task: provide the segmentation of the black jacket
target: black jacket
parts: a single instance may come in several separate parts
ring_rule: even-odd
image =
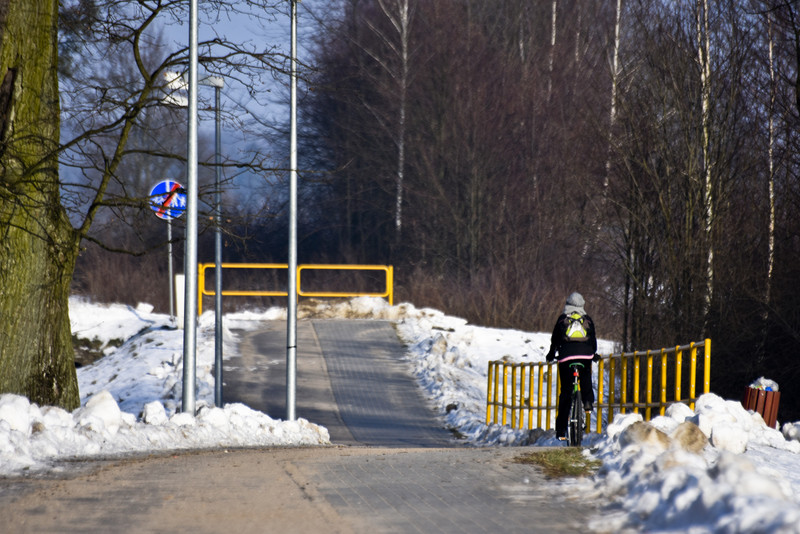
[[[587,339],[583,341],[566,340],[566,330],[568,326],[567,316],[562,313],[559,317],[555,325],[551,338],[551,346],[549,351],[548,358],[558,353],[557,358],[559,361],[566,357],[578,355],[593,356],[597,350],[597,342],[594,323],[589,315],[584,315],[584,323],[587,333]]]

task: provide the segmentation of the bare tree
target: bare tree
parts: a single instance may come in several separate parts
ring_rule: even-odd
[[[714,266],[718,221],[727,220],[734,199],[752,164],[743,147],[750,141],[746,134],[752,117],[742,95],[752,73],[751,35],[742,19],[745,15],[729,2],[716,2],[712,18],[711,3],[630,4],[628,31],[636,34],[640,47],[627,50],[622,72],[623,88],[620,97],[620,131],[617,173],[627,179],[614,185],[609,196],[613,202],[633,202],[619,213],[617,235],[629,244],[620,247],[633,285],[632,343],[636,344],[676,333],[685,337],[702,335],[711,318],[710,299],[717,276]],[[637,337],[647,332],[647,340]],[[710,43],[718,43],[716,51]]]
[[[764,324],[763,339],[767,339],[767,325],[769,317],[768,311],[771,307],[773,282],[775,262],[775,236],[776,224],[775,201],[775,139],[776,131],[775,122],[776,78],[774,52],[773,17],[769,13],[767,20],[768,69],[769,75],[769,102],[767,110],[768,116],[768,177],[767,181],[768,193],[768,225],[767,270],[765,278],[763,324]],[[757,356],[758,360],[763,363],[765,352],[763,346]]]
[[[397,116],[395,121],[393,138],[397,148],[397,160],[395,206],[395,241],[399,244],[402,233],[402,213],[405,164],[406,122],[408,91],[411,76],[410,71],[411,51],[410,47],[411,27],[415,11],[408,0],[377,0],[382,12],[391,25],[393,32],[389,35],[376,25],[367,21],[368,25],[391,53],[392,61],[386,60],[379,54],[368,51],[373,59],[381,65],[396,85],[397,103]]]
[[[458,303],[467,315],[500,324],[535,324],[510,289],[537,303],[579,283],[589,285],[603,301],[625,348],[662,346],[711,334],[721,352],[743,356],[724,369],[742,371],[723,378],[737,384],[755,359],[743,353],[763,336],[764,305],[769,311],[763,361],[771,365],[797,341],[798,296],[790,283],[800,272],[794,267],[800,224],[795,222],[800,203],[797,70],[800,42],[795,1],[686,0],[600,3],[580,0],[408,1],[418,10],[411,31],[415,61],[406,101],[402,226],[405,237],[395,263],[400,273],[406,263],[430,294],[439,289],[436,302]],[[361,254],[387,254],[384,241],[395,221],[397,157],[393,131],[376,127],[378,116],[397,117],[397,93],[385,89],[395,86],[374,59],[339,37],[325,42],[337,53],[322,56],[320,93],[336,94],[312,118],[338,172],[329,183],[333,201],[359,215],[342,224]],[[353,17],[343,34],[370,42],[377,35]],[[387,21],[377,0],[352,0],[348,3],[376,16],[372,21]],[[755,18],[769,12],[774,18],[774,59],[768,57],[766,26]],[[456,296],[441,297],[443,286]]]
[[[83,240],[103,242],[102,236],[91,233],[91,229],[107,209],[148,209],[147,191],[130,191],[128,177],[121,174],[126,158],[143,151],[156,158],[179,161],[184,157],[165,146],[132,146],[131,140],[146,118],[163,112],[164,72],[171,69],[186,70],[187,47],[173,44],[161,54],[149,54],[147,43],[154,39],[154,27],[185,19],[186,4],[177,0],[146,2],[123,0],[84,0],[64,3],[69,33],[63,42],[82,52],[61,70],[64,105],[60,107],[57,78],[58,4],[55,0],[33,0],[29,2],[0,2],[2,69],[5,88],[3,174],[0,184],[0,236],[0,363],[0,392],[18,392],[41,404],[55,404],[74,409],[79,402],[68,315],[68,297],[75,264]],[[256,97],[259,76],[282,68],[282,58],[269,49],[259,49],[218,36],[199,44],[205,71],[245,83]],[[257,17],[271,16],[280,2],[254,0],[245,2],[221,1],[203,2],[205,21],[245,10]],[[228,163],[264,169],[266,158],[252,153],[249,161]],[[119,57],[130,57],[130,62],[119,62]]]
[[[607,98],[596,93],[597,84],[607,85],[607,72],[600,63],[604,30],[575,29],[573,13],[592,2],[557,2],[556,30],[553,26],[552,3],[532,3],[526,0],[484,2],[476,1],[408,2],[416,11],[411,33],[413,69],[406,99],[404,184],[402,214],[403,248],[393,253],[394,263],[418,265],[478,288],[534,282],[525,280],[527,272],[538,272],[565,280],[580,270],[579,261],[567,261],[557,250],[565,243],[580,255],[584,225],[591,225],[588,215],[592,193],[600,184],[588,178],[603,166],[594,155],[605,149],[594,128],[607,112]],[[310,115],[335,164],[330,186],[337,196],[332,209],[345,212],[343,228],[364,255],[382,257],[388,224],[393,224],[397,195],[386,176],[397,175],[396,135],[386,125],[397,124],[398,93],[394,79],[382,65],[397,57],[371,28],[396,36],[377,0],[347,1],[337,38],[327,37],[318,57],[319,76],[314,90],[318,105]],[[517,291],[503,319],[514,313],[534,315],[526,305],[530,292]],[[493,292],[475,289],[472,299],[490,301]],[[552,43],[552,35],[575,35],[578,40],[561,38]]]
[[[607,199],[607,192],[611,169],[611,144],[613,144],[613,138],[617,112],[617,96],[620,72],[619,71],[620,35],[622,4],[622,0],[617,0],[615,14],[614,33],[611,64],[611,86],[609,112],[609,154],[606,160],[604,181],[603,182],[603,206],[601,206],[601,213]]]
[[[696,15],[698,62],[700,73],[702,148],[703,196],[703,207],[705,227],[705,236],[707,241],[706,280],[706,287],[704,317],[704,326],[707,324],[713,298],[714,276],[714,244],[713,235],[715,195],[712,184],[712,175],[713,171],[710,153],[711,136],[710,132],[711,122],[711,71],[709,22],[709,9],[708,0],[697,0],[695,7]]]

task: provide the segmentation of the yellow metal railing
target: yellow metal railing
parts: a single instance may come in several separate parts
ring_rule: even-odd
[[[297,265],[297,295],[303,297],[343,297],[374,296],[388,299],[389,305],[393,305],[393,266],[377,265],[314,264]],[[303,271],[318,270],[385,271],[385,290],[381,292],[357,292],[303,291],[301,277]],[[198,315],[202,314],[202,296],[215,296],[215,290],[206,290],[205,283],[207,269],[216,267],[214,263],[203,263],[198,265]],[[288,270],[288,264],[282,263],[222,263],[221,268],[226,269],[245,269]],[[222,290],[222,296],[288,296],[288,290]]]
[[[612,422],[615,413],[642,412],[644,420],[650,420],[654,415],[654,411],[663,416],[668,405],[679,402],[686,403],[693,409],[697,394],[698,369],[702,367],[702,393],[710,392],[710,338],[701,342],[665,349],[613,354],[602,357],[597,366],[596,431],[601,433],[603,421]],[[488,364],[486,419],[487,424],[495,423],[520,428],[554,428],[560,385],[555,363],[512,363],[504,361],[493,361]],[[658,398],[654,400],[654,374],[657,374],[659,390]],[[688,396],[683,391],[684,375],[688,375]],[[703,358],[698,358],[697,351],[703,347]],[[688,366],[684,366],[684,356],[688,352]],[[644,392],[641,387],[642,377],[645,383]]]

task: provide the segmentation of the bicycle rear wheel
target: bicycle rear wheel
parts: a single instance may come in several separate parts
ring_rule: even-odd
[[[578,390],[573,393],[568,427],[568,442],[570,446],[579,446],[582,441],[584,426],[584,420],[585,416],[583,410],[582,399],[580,390]]]

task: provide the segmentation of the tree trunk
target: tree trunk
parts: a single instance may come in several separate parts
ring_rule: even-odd
[[[547,101],[548,105],[550,104],[552,95],[554,59],[556,41],[557,21],[557,6],[558,8],[557,0],[553,0],[552,3],[551,28],[550,53],[548,64],[548,80]]]
[[[713,300],[714,275],[714,244],[713,240],[714,210],[714,193],[712,185],[712,169],[710,160],[711,84],[711,70],[708,0],[698,0],[697,7],[697,31],[698,59],[700,70],[702,115],[701,113],[702,136],[702,162],[704,175],[703,196],[703,205],[707,254],[706,267],[706,291],[705,295],[703,335],[706,335],[710,311]]]
[[[767,22],[768,26],[768,59],[769,81],[768,132],[768,203],[769,207],[768,218],[768,236],[767,269],[765,284],[762,318],[762,341],[756,353],[756,368],[760,369],[764,364],[766,353],[765,346],[768,338],[769,318],[769,311],[772,307],[772,289],[774,273],[775,255],[775,232],[776,224],[775,201],[775,114],[776,86],[777,88],[774,55],[774,46],[772,13],[769,13]]]
[[[397,161],[395,207],[395,243],[398,247],[402,239],[402,209],[404,193],[405,152],[406,134],[407,99],[409,82],[410,40],[410,25],[412,15],[409,0],[399,0],[388,6],[384,0],[379,0],[378,2],[384,14],[391,23],[397,34],[397,42],[390,47],[398,57],[399,65],[391,74],[397,83],[398,113],[396,129],[394,136],[397,147]],[[387,35],[385,38],[387,42],[393,42]]]
[[[39,405],[56,405],[72,410],[80,404],[69,320],[68,297],[79,241],[60,202],[57,157],[59,134],[59,102],[57,72],[57,36],[58,0],[0,1],[0,143],[0,393],[20,393]]]

